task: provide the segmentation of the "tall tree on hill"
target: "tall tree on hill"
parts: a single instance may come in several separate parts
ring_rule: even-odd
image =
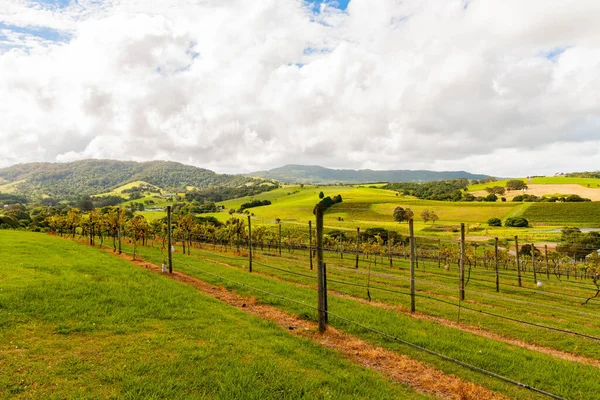
[[[396,207],[394,211],[393,216],[394,220],[400,223],[404,221],[408,221],[413,218],[414,214],[409,208],[404,209],[403,207]]]

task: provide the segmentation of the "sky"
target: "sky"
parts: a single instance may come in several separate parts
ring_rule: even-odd
[[[600,170],[600,0],[354,0],[326,1],[284,0],[0,0],[0,167],[36,161],[65,162],[90,158],[133,160],[173,160],[226,173],[252,172],[290,164],[322,165],[329,168],[462,170],[499,176],[525,176]]]

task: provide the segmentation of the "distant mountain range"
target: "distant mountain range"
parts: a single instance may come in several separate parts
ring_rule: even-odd
[[[66,163],[36,163],[20,164],[0,169],[0,192],[13,193],[36,197],[49,196],[64,199],[77,198],[83,195],[90,195],[105,192],[130,182],[143,181],[167,190],[192,186],[198,188],[202,188],[218,186],[235,187],[252,184],[259,184],[263,182],[243,175],[230,175],[218,174],[209,170],[174,162],[164,161],[139,162],[91,159]]]
[[[458,171],[413,171],[407,170],[385,171],[363,170],[337,170],[317,166],[287,165],[279,168],[242,175],[234,175],[218,174],[212,171],[175,162],[164,161],[139,162],[89,159],[67,163],[36,163],[20,164],[0,169],[0,193],[13,193],[35,198],[40,198],[48,196],[63,199],[74,199],[82,196],[102,193],[131,182],[143,181],[167,190],[173,190],[190,186],[198,188],[251,186],[263,183],[265,179],[288,183],[311,183],[318,184],[428,181],[458,178],[481,179],[487,176]]]
[[[264,178],[286,183],[312,183],[319,184],[352,183],[397,182],[420,182],[451,179],[464,178],[471,180],[476,179],[478,180],[487,177],[487,175],[469,173],[464,171],[440,171],[418,170],[390,170],[386,171],[374,170],[331,169],[319,166],[294,165],[293,164],[265,171],[259,171],[247,174],[247,176]]]

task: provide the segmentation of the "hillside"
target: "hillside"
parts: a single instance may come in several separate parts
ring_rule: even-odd
[[[478,180],[487,177],[487,175],[473,174],[463,171],[440,171],[418,170],[391,170],[385,171],[373,170],[331,169],[319,166],[291,165],[287,165],[266,171],[259,171],[248,174],[248,176],[265,178],[287,183],[311,183],[320,184],[353,183],[393,182],[429,181],[461,178],[474,179]]]
[[[174,189],[189,186],[200,188],[215,186],[235,187],[252,183],[263,182],[240,175],[228,175],[218,174],[209,170],[174,162],[164,161],[139,162],[108,160],[84,160],[67,163],[36,163],[22,164],[0,169],[0,192],[19,194],[35,197],[49,196],[64,199],[76,198],[85,195],[101,193],[134,181],[142,181],[166,189]]]

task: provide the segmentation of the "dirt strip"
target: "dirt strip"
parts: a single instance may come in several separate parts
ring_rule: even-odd
[[[316,322],[306,320],[283,311],[275,307],[258,303],[254,298],[239,295],[219,286],[215,286],[201,280],[179,272],[164,275],[170,278],[191,285],[202,292],[230,305],[249,313],[274,322],[296,336],[307,338],[326,347],[330,348],[342,353],[352,361],[366,367],[383,373],[394,380],[405,384],[417,391],[445,399],[508,399],[506,397],[474,383],[464,381],[458,377],[447,374],[437,369],[405,356],[372,345],[360,339],[329,326],[325,334],[319,334]],[[161,267],[139,260],[134,261],[128,256],[123,253],[120,257],[138,266],[160,273]]]
[[[519,347],[553,356],[565,360],[589,365],[600,368],[600,360],[585,357],[543,346],[533,344],[520,340],[503,336],[475,326],[462,324],[439,317],[432,316],[418,312],[412,313],[407,307],[397,306],[365,299],[337,292],[329,289],[327,294],[348,299],[376,307],[388,309],[396,311],[417,319],[428,320],[456,329],[474,334],[483,337]],[[316,288],[307,285],[282,279],[276,276],[254,271],[253,273],[301,287],[307,287]],[[239,269],[238,267],[219,261],[211,259],[205,259],[205,261],[229,267]]]

